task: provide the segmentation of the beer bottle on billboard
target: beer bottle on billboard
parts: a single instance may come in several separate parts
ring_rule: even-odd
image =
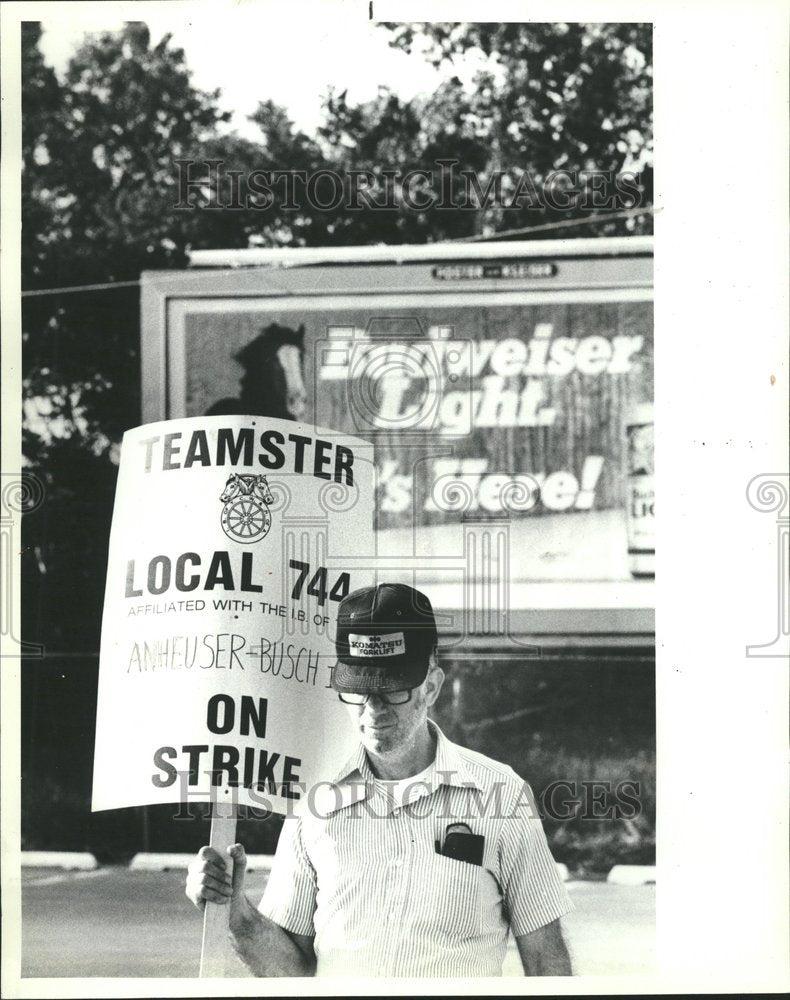
[[[628,553],[630,573],[637,578],[655,577],[655,507],[654,484],[654,428],[652,403],[642,403],[632,408],[627,418],[626,427],[627,482],[626,487]]]

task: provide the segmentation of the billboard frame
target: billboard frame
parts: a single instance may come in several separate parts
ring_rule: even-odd
[[[141,339],[142,419],[146,424],[172,415],[173,342],[186,304],[200,299],[202,308],[210,308],[210,300],[232,300],[235,309],[258,306],[266,299],[276,309],[286,299],[364,299],[385,303],[388,297],[417,296],[423,304],[451,293],[460,304],[519,292],[526,300],[605,301],[652,301],[653,237],[637,237],[477,243],[467,242],[405,246],[223,250],[195,250],[188,269],[144,272],[141,277]],[[648,646],[654,643],[654,583],[648,580],[604,582],[530,583],[530,594],[509,612],[509,629],[520,641],[543,647]],[[549,265],[529,277],[507,277],[508,266],[517,261]],[[463,644],[471,650],[498,643],[495,635],[480,635]],[[474,276],[469,264],[484,263],[487,276]],[[458,610],[448,604],[447,617],[456,623]],[[457,634],[457,624],[447,631]]]

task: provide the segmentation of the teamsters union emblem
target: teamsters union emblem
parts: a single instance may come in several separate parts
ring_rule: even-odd
[[[275,502],[265,476],[258,474],[233,474],[229,476],[224,489],[219,499],[224,503],[221,518],[222,527],[227,536],[238,542],[249,543],[259,540],[267,534],[271,525],[271,516],[267,506]]]

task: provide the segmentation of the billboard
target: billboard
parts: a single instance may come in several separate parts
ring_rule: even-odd
[[[274,411],[286,404],[290,366],[278,359],[279,345],[296,348],[300,373],[298,419],[370,441],[375,454],[375,524],[379,556],[411,555],[415,559],[413,585],[430,587],[440,606],[461,607],[466,583],[481,576],[482,548],[488,547],[489,580],[505,581],[511,608],[537,611],[608,609],[610,624],[623,609],[637,610],[644,635],[652,630],[651,527],[655,510],[642,482],[641,517],[634,515],[635,484],[628,460],[637,413],[643,421],[653,399],[652,251],[648,241],[622,239],[454,248],[456,260],[409,260],[409,250],[426,257],[431,248],[388,248],[400,261],[345,264],[330,258],[302,267],[252,267],[234,272],[206,270],[147,277],[144,286],[144,369],[150,417]]]

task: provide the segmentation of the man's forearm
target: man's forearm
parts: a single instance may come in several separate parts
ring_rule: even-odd
[[[255,976],[269,977],[312,976],[315,971],[315,963],[294,942],[285,930],[261,914],[244,895],[243,901],[233,907],[230,919],[230,930],[233,946],[240,958]]]
[[[559,920],[555,921],[531,933],[515,937],[525,975],[530,976],[569,976],[573,974],[569,954],[563,937]]]
[[[525,976],[571,976],[572,972],[570,957],[564,942],[560,941],[554,944],[551,948],[541,952],[531,954],[524,962]]]

